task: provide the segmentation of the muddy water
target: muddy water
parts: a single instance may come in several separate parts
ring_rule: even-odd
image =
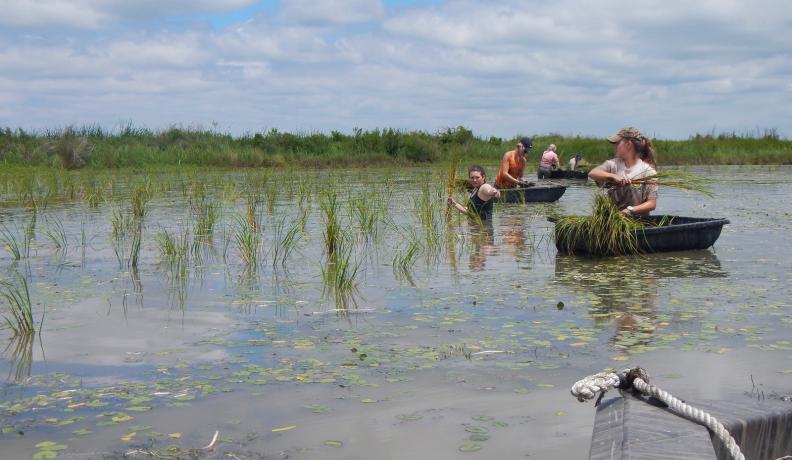
[[[112,213],[128,212],[129,198],[123,182],[94,209],[78,198],[55,200],[39,212],[29,257],[16,262],[5,252],[0,260],[4,280],[27,279],[36,318],[44,312],[43,332],[28,340],[9,340],[0,368],[6,378],[0,398],[2,458],[95,458],[131,456],[234,458],[515,458],[585,458],[594,417],[591,404],[579,404],[568,394],[569,385],[584,375],[610,367],[643,365],[659,385],[686,398],[746,398],[756,389],[769,396],[792,393],[791,296],[792,263],[789,168],[714,168],[695,170],[714,179],[714,198],[662,189],[657,213],[730,218],[712,250],[596,260],[555,254],[546,215],[586,212],[593,189],[583,182],[573,182],[559,203],[498,206],[492,227],[483,229],[458,219],[445,226],[439,180],[418,170],[309,173],[310,190],[298,191],[275,173],[262,180],[245,173],[202,173],[195,176],[149,176],[156,187],[143,220],[143,243],[137,270],[126,263],[129,238],[117,243],[112,236]],[[377,237],[355,232],[352,255],[358,292],[342,306],[323,284],[322,269],[327,269],[320,201],[329,189],[338,189],[343,226],[356,230],[358,225],[347,201],[386,202]],[[221,212],[211,240],[181,273],[163,260],[156,243],[157,232],[192,228],[191,188],[178,186],[184,182],[203,184]],[[233,233],[245,215],[245,194],[235,192],[254,182],[263,241],[257,268],[244,265]],[[276,224],[294,222],[304,209],[306,228],[285,264],[272,264]],[[8,205],[0,218],[6,227],[21,234],[31,217],[30,207]],[[414,264],[400,275],[393,262],[415,239],[421,244]],[[436,225],[427,230],[420,217],[422,193],[432,181],[430,200]],[[60,220],[69,240],[64,254],[47,235]],[[213,450],[202,450],[218,431]]]

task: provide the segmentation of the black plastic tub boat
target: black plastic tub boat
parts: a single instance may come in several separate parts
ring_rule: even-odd
[[[723,225],[728,224],[730,220],[723,218],[701,218],[674,216],[648,216],[641,219],[657,226],[649,226],[636,232],[639,251],[648,253],[707,249],[715,243],[721,234]],[[559,252],[564,253],[568,252],[584,254],[588,254],[592,252],[586,240],[567,241],[568,236],[562,235],[555,231],[555,244]],[[555,222],[557,218],[548,218],[551,222]]]
[[[538,186],[532,186],[521,188],[505,189],[500,190],[501,194],[499,201],[507,203],[545,202],[553,202],[558,200],[565,192],[567,187],[560,185],[551,185],[545,186],[542,185]]]
[[[558,170],[551,170],[549,178],[552,179],[577,179],[584,180],[588,179],[588,171],[581,171],[557,169]]]

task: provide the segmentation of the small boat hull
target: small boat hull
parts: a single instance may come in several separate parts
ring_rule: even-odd
[[[713,438],[705,426],[699,425],[664,407],[658,407],[661,403],[652,399],[646,400],[625,392],[623,396],[606,399],[597,408],[589,456],[589,460],[620,460],[633,459],[660,460],[672,458],[682,460],[717,460],[731,458],[725,446],[717,438]],[[715,416],[735,439],[746,459],[769,460],[779,459],[792,452],[792,406],[787,402],[767,400],[730,399],[721,401],[685,401]]]
[[[501,193],[500,202],[511,203],[543,202],[553,202],[558,200],[565,192],[567,187],[560,185],[554,185],[550,186],[535,186],[511,189],[504,189],[500,190]]]
[[[575,179],[584,180],[588,179],[588,172],[584,171],[579,171],[575,170],[573,171],[558,169],[556,170],[552,170],[549,177],[551,179]]]
[[[723,225],[728,224],[730,220],[723,218],[701,218],[674,216],[647,216],[642,219],[658,223],[664,218],[670,222],[661,226],[649,227],[636,231],[639,251],[648,253],[707,249],[715,243],[721,234]],[[587,242],[582,240],[572,241],[567,241],[567,237],[554,231],[555,243],[558,251],[564,253],[568,252],[584,254],[592,253]],[[551,218],[552,223],[556,220]]]

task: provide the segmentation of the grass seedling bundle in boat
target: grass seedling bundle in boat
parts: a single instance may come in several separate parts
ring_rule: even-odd
[[[591,216],[568,216],[559,218],[556,222],[554,236],[558,248],[568,253],[583,252],[595,255],[612,256],[637,254],[641,252],[639,240],[645,228],[669,224],[664,218],[657,222],[624,215],[606,193],[599,192],[595,194]],[[661,185],[711,195],[707,187],[709,180],[681,171],[665,171],[649,177],[631,180],[632,184],[639,184],[651,181]]]

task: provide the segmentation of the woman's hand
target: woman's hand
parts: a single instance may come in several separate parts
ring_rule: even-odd
[[[455,207],[456,205],[456,203],[454,199],[450,196],[447,198],[447,202],[448,206]]]
[[[616,183],[616,184],[621,186],[628,185],[631,183],[630,179],[623,175],[611,174],[611,180]]]

